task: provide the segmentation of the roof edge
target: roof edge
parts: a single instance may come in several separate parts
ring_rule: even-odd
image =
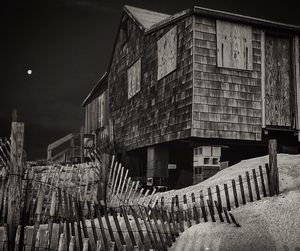
[[[106,79],[108,75],[107,70],[101,77],[99,80],[94,86],[88,95],[84,100],[81,105],[83,107],[84,107],[90,102],[88,102],[96,90],[99,85]]]
[[[211,17],[218,18],[231,21],[236,21],[242,23],[250,24],[265,27],[273,28],[277,28],[291,31],[300,32],[300,26],[296,25],[288,24],[280,22],[273,21],[265,19],[257,18],[249,16],[237,14],[229,12],[212,9],[196,6],[194,6],[193,11],[196,14],[202,14],[200,15]]]

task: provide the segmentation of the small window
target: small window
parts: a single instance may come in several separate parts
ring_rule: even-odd
[[[128,85],[128,99],[129,99],[139,92],[141,87],[141,58],[140,58],[128,69],[127,73]]]
[[[210,158],[204,158],[204,164],[209,164],[210,160]]]
[[[213,163],[214,165],[218,165],[219,163],[219,159],[217,158],[213,158]]]

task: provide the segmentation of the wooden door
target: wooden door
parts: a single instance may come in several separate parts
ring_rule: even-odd
[[[291,94],[292,88],[291,79],[291,43],[290,39],[286,38],[271,36],[267,35],[265,39],[265,75],[266,79],[265,88],[265,100],[266,122],[266,126],[279,126],[290,127],[292,123],[291,122]]]

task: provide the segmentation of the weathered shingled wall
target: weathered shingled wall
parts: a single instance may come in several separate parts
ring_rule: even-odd
[[[130,149],[177,139],[191,137],[192,94],[192,51],[193,32],[192,27],[192,17],[187,17],[174,24],[160,29],[149,34],[144,35],[131,19],[129,22],[131,32],[129,41],[123,46],[118,41],[114,54],[109,76],[110,109],[110,113],[114,126],[114,135],[116,142]],[[177,66],[176,70],[157,82],[157,40],[170,30],[177,24],[178,37],[177,62]],[[127,70],[140,56],[142,56],[141,91],[128,100],[127,95]]]
[[[193,117],[193,136],[208,138],[241,139],[242,140],[261,140],[262,122],[261,105],[262,107],[261,96],[261,35],[259,30],[253,28],[253,34],[252,38],[253,48],[253,71],[225,69],[225,68],[217,68],[216,19],[205,18],[195,15],[194,50],[194,94]]]

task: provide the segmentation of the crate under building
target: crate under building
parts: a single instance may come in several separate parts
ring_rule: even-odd
[[[280,152],[299,153],[300,103],[299,60],[299,27],[195,6],[190,9],[171,15],[129,6],[124,6],[105,80],[107,84],[98,83],[107,97],[105,118],[107,130],[111,143],[117,150],[119,160],[130,169],[131,176],[140,178],[144,184],[177,188],[200,182],[214,174],[220,169],[220,164],[227,161],[231,164],[243,159],[267,154],[267,143],[269,138],[277,138]],[[91,121],[96,121],[95,127],[92,133],[98,134],[102,131],[97,126],[97,109],[90,112],[86,101],[86,125]],[[101,145],[101,137],[98,137],[97,145]],[[91,92],[88,102],[93,103]]]

